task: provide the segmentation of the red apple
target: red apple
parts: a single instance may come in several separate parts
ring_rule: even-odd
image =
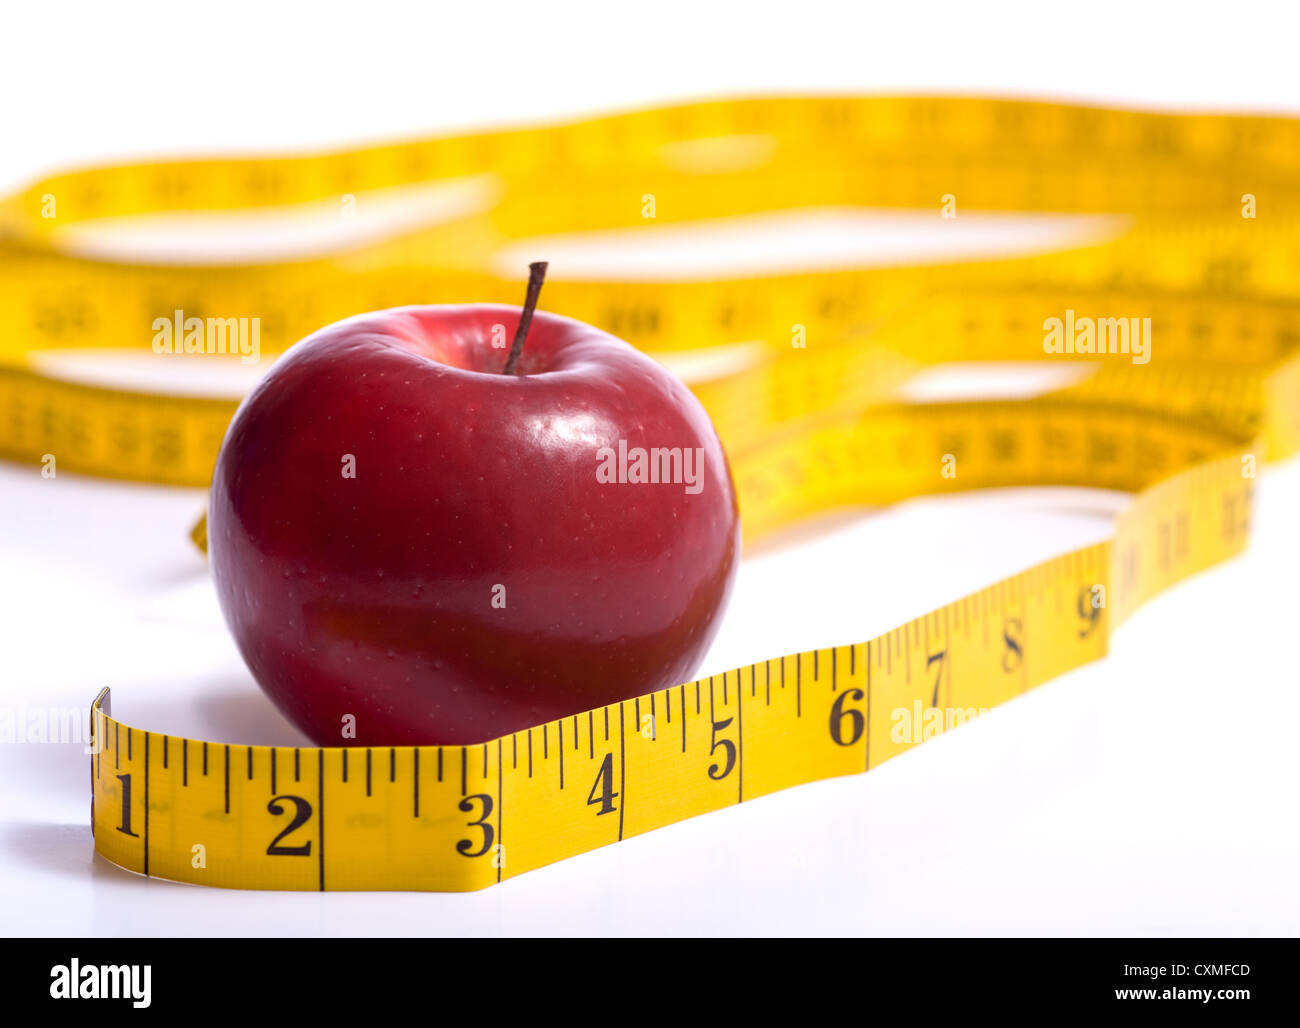
[[[706,413],[691,392],[658,363],[594,326],[532,310],[541,280],[536,266],[525,311],[502,305],[410,306],[356,316],[319,330],[287,351],[240,407],[228,430],[214,471],[208,525],[211,563],[224,616],[251,673],[281,710],[319,745],[467,744],[688,680],[713,637],[733,582],[739,551],[738,511],[726,456]],[[514,337],[508,372],[504,339]]]

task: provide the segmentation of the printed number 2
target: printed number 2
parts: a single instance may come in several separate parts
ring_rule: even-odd
[[[617,810],[612,801],[620,795],[613,791],[613,776],[612,753],[608,753],[604,758],[596,779],[589,794],[587,805],[593,805],[600,804],[600,808],[597,812],[597,817]]]
[[[300,827],[310,819],[312,812],[311,804],[305,798],[289,795],[274,797],[268,804],[268,812],[277,816],[285,812],[280,801],[287,801],[294,804],[295,812],[291,822],[271,843],[266,851],[268,855],[292,855],[311,856],[311,840],[299,846],[281,846],[280,841]]]

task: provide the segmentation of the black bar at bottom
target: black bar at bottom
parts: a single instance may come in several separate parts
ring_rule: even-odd
[[[725,1002],[729,1018],[750,1005],[770,1011],[772,1002],[787,999],[804,1020],[843,1015],[864,1018],[901,1007],[925,1019],[936,1013],[1078,1012],[1112,1010],[1212,1010],[1219,1016],[1294,1008],[1296,940],[1202,940],[1178,939],[1059,940],[1027,939],[745,941],[736,939],[573,941],[539,946],[539,940],[389,939],[261,939],[23,940],[0,961],[0,983],[9,1013],[65,1011],[93,1016],[113,1008],[120,1015],[179,1014],[318,1013],[334,1021],[351,1013],[383,1017],[414,1009],[439,1018],[487,1001],[493,1018],[559,1008],[591,1025],[618,1024],[624,1002],[650,1016],[657,1007],[670,1025],[710,1001]]]

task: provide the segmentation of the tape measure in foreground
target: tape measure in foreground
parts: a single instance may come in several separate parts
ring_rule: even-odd
[[[153,163],[70,172],[39,182],[0,206],[0,456],[104,476],[204,487],[234,403],[97,388],[40,375],[26,363],[41,348],[147,346],[159,311],[261,318],[263,346],[278,350],[323,324],[357,312],[416,302],[517,301],[518,284],[484,270],[503,243],[541,234],[639,226],[678,222],[813,205],[1000,211],[1098,212],[1131,215],[1131,228],[1113,241],[1025,259],[698,281],[550,282],[546,309],[591,322],[651,351],[691,350],[756,339],[766,344],[751,365],[696,387],[730,454],[747,542],[837,504],[883,504],[926,492],[1065,483],[1133,492],[1111,539],[1031,568],[869,641],[781,657],[466,747],[292,749],[199,741],[137,729],[111,717],[106,689],[93,703],[93,824],[97,851],[124,868],[172,880],[241,888],[470,890],[707,811],[819,778],[868,770],[926,737],[1106,653],[1110,633],[1139,605],[1173,582],[1240,551],[1248,539],[1256,458],[1287,456],[1300,444],[1300,246],[1294,188],[1300,177],[1300,121],[1274,118],[1154,114],[974,98],[831,98],[739,99],[623,114],[567,125],[430,140],[315,156]],[[490,211],[322,259],[260,266],[166,267],[78,259],[60,248],[58,229],[69,222],[158,211],[269,208],[482,174],[495,177],[501,200]],[[1044,320],[1070,313],[1101,320],[1151,318],[1146,364],[1125,351],[1096,357],[1102,370],[1078,386],[1023,402],[918,404],[897,401],[893,389],[917,368],[954,360],[1070,360],[1044,352]],[[914,731],[900,735],[898,711],[913,715]]]

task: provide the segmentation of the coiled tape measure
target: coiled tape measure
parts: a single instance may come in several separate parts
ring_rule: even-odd
[[[273,351],[342,316],[411,302],[517,301],[518,285],[483,270],[502,243],[539,234],[643,225],[643,198],[653,195],[659,223],[818,205],[917,208],[936,212],[949,195],[966,210],[1126,213],[1132,227],[1113,241],[1023,259],[696,281],[551,282],[545,307],[593,323],[652,351],[693,350],[746,339],[766,343],[752,365],[696,387],[730,454],[747,542],[827,507],[986,487],[1067,484],[1133,492],[1111,538],[1030,568],[868,641],[779,657],[470,746],[327,748],[243,746],[145,732],[112,718],[107,689],[93,703],[92,818],[97,851],[125,869],[177,881],[242,888],[473,890],[619,839],[804,782],[871,769],[911,745],[892,739],[890,710],[986,709],[1105,654],[1114,627],[1164,587],[1242,550],[1248,539],[1256,457],[1282,458],[1300,444],[1300,251],[1294,195],[1300,176],[1300,121],[1279,118],[1156,114],[981,98],[754,98],[648,110],[551,127],[476,134],[311,156],[148,163],[69,172],[39,182],[0,205],[0,456],[105,476],[204,487],[235,403],[93,387],[35,373],[27,355],[45,348],[137,347],[157,311],[247,312],[261,317],[264,345]],[[496,178],[501,199],[490,211],[316,260],[251,266],[151,266],[77,258],[59,247],[56,224],[157,211],[267,208],[486,173]],[[1152,318],[1150,363],[1108,353],[1092,379],[1049,395],[1017,402],[901,403],[891,390],[915,369],[952,360],[1070,360],[1043,352],[1044,319],[1066,311]],[[957,459],[960,475],[939,474],[945,455]],[[57,197],[58,219],[40,217],[47,198]]]

